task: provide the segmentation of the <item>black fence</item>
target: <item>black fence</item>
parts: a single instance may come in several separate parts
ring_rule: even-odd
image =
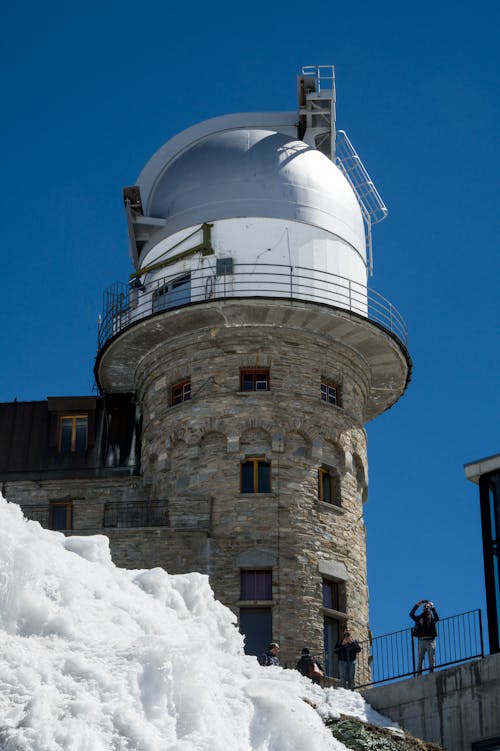
[[[412,629],[408,628],[361,643],[362,650],[358,657],[357,672],[358,688],[417,675],[417,660],[418,640],[412,636]],[[441,619],[437,624],[438,635],[436,642],[435,669],[479,658],[484,656],[481,610],[477,609],[457,615]],[[423,673],[429,670],[426,656]]]
[[[125,528],[136,527],[169,526],[168,501],[154,501],[152,502],[114,502],[106,503],[104,509],[104,517],[103,526],[106,528]]]

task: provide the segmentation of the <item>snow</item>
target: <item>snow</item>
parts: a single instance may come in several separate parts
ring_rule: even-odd
[[[114,566],[106,536],[67,537],[24,518],[20,507],[0,499],[0,748],[4,751],[317,751],[345,749],[323,725],[322,718],[350,715],[384,726],[392,723],[369,707],[358,693],[340,689],[321,689],[294,670],[259,666],[255,658],[243,654],[243,640],[236,627],[234,614],[215,600],[206,576],[196,573],[171,576],[161,569],[130,571]]]

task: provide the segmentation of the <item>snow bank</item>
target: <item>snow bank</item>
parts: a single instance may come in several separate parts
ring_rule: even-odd
[[[118,569],[112,562],[106,536],[66,537],[25,519],[18,505],[8,503],[0,495],[0,748],[4,751],[126,751],[310,751],[346,748],[326,730],[321,719],[348,714],[380,724],[390,724],[367,706],[359,694],[339,689],[322,690],[295,671],[260,667],[254,657],[244,656],[242,638],[234,624],[235,616],[214,598],[206,576],[195,573],[170,577],[163,569],[133,571]]]

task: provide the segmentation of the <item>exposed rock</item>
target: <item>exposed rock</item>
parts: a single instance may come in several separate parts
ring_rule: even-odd
[[[347,718],[343,717],[336,721],[329,721],[327,724],[335,738],[339,740],[352,751],[443,751],[442,747],[435,744],[426,742],[399,731],[395,734],[394,729],[378,727],[351,717]]]

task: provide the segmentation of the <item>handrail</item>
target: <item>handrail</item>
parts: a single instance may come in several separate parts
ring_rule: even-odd
[[[410,677],[417,675],[417,639],[412,636],[412,628],[394,632],[360,643],[361,651],[357,660],[356,676],[357,688],[365,688],[373,685]],[[479,658],[484,657],[481,610],[477,609],[441,619],[437,624],[438,636],[436,640],[435,670]],[[424,664],[424,673],[428,670],[427,662]]]
[[[116,283],[104,291],[103,314],[99,324],[98,339],[98,349],[102,349],[106,342],[134,323],[159,313],[193,304],[231,298],[280,298],[318,303],[355,314],[375,323],[391,334],[406,347],[408,338],[405,322],[398,310],[381,294],[360,283],[336,274],[311,268],[272,263],[233,264],[231,273],[218,274],[213,260],[201,268],[169,275],[149,281],[135,280],[132,284]]]

